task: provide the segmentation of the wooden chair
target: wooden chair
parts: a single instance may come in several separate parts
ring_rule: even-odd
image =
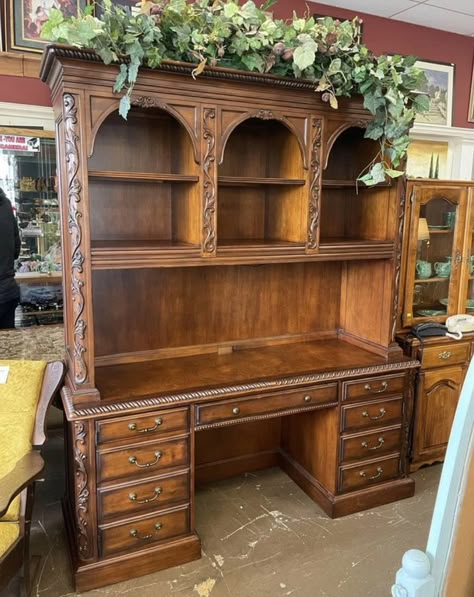
[[[31,588],[29,546],[29,537],[34,491],[34,482],[42,472],[45,464],[39,450],[46,439],[45,430],[45,419],[49,404],[60,386],[64,373],[64,364],[59,361],[48,363],[41,361],[0,361],[0,367],[5,366],[9,368],[7,382],[0,384],[0,592],[5,589],[10,581],[23,566],[22,592],[28,595]]]

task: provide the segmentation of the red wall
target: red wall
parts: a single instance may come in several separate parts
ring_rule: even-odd
[[[337,8],[330,5],[310,2],[303,0],[281,0],[273,8],[275,16],[287,18],[295,11],[300,15],[305,14],[309,6],[311,13],[322,14],[345,18],[353,18],[356,14],[363,19],[363,42],[376,54],[389,53],[412,54],[423,60],[455,64],[453,126],[474,128],[474,123],[467,122],[474,53],[474,38],[366,14]]]
[[[374,16],[358,12],[364,22],[363,41],[375,54],[389,53],[413,54],[424,60],[455,63],[454,100],[453,126],[474,128],[474,123],[467,122],[474,51],[474,38]],[[49,91],[46,85],[34,79],[0,76],[0,101],[42,105],[50,105]],[[276,17],[289,18],[294,10],[300,15],[305,14],[309,7],[311,12],[349,18],[354,16],[355,12],[304,0],[282,0],[272,8]]]
[[[9,76],[0,75],[0,102],[6,102],[44,106],[51,106],[51,98],[48,86],[37,79],[32,78]]]

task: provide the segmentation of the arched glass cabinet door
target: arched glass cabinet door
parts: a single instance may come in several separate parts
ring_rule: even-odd
[[[411,207],[407,269],[403,320],[404,326],[410,326],[428,319],[443,322],[447,316],[458,313],[459,293],[463,261],[462,251],[463,237],[466,215],[467,191],[465,187],[441,184],[430,181],[429,183],[417,183],[412,186],[410,195]]]
[[[468,203],[465,240],[464,258],[464,267],[460,294],[461,300],[459,308],[461,312],[474,315],[474,186],[471,186],[468,191],[469,195]]]

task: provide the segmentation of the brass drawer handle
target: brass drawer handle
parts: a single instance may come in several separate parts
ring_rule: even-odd
[[[362,447],[363,447],[369,450],[376,450],[382,447],[385,441],[383,437],[379,437],[378,439],[378,443],[376,446],[368,448],[368,442],[365,441],[361,443]]]
[[[449,359],[452,355],[452,352],[448,351],[444,351],[440,353],[439,353],[438,357],[443,360]]]
[[[159,497],[162,492],[162,488],[157,486],[154,490],[155,495],[154,496],[150,498],[146,498],[142,500],[138,500],[137,494],[135,493],[129,493],[129,499],[134,502],[138,504],[146,504],[154,501]]]
[[[377,471],[376,475],[369,477],[368,476],[368,480],[374,480],[380,477],[383,473],[383,468],[381,467],[377,467]],[[366,473],[365,471],[361,471],[360,474],[361,477],[366,477]]]
[[[137,457],[135,456],[130,456],[128,460],[129,460],[129,463],[134,464],[138,467],[141,468],[147,468],[152,466],[158,463],[162,456],[162,452],[158,451],[154,453],[155,457],[155,459],[153,462],[141,464],[137,462]]]
[[[234,407],[232,411],[233,414],[235,415],[239,415],[240,413],[240,408],[238,407]]]
[[[387,390],[388,386],[388,384],[385,380],[381,385],[381,388],[377,390],[373,390],[371,385],[369,384],[365,384],[364,388],[366,391],[370,391],[375,394],[382,393]]]
[[[304,401],[308,403],[309,402],[313,399],[312,398],[310,395],[305,395],[304,397]]]
[[[369,418],[371,420],[377,420],[383,418],[386,413],[387,412],[385,408],[380,408],[379,412],[382,413],[378,416],[373,416],[375,417],[369,416],[369,414],[367,411],[363,411],[362,416],[365,417]]]
[[[160,426],[162,425],[163,421],[164,420],[160,417],[159,417],[155,419],[155,424],[154,426],[149,428],[137,429],[137,427],[136,423],[131,423],[128,425],[128,429],[132,431],[136,431],[139,433],[148,433],[154,431]]]
[[[154,533],[153,533],[146,535],[141,536],[139,535],[139,531],[136,529],[131,529],[129,534],[133,537],[140,540],[148,540],[153,538],[156,534],[156,533],[162,529],[163,525],[162,523],[156,523],[154,526],[155,530]]]

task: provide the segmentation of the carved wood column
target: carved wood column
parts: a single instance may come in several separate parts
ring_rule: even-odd
[[[217,241],[217,178],[216,155],[216,107],[204,106],[202,110],[202,136],[201,140],[202,170],[201,194],[202,198],[201,207],[202,220],[201,231],[201,255],[210,257],[216,255]]]
[[[64,146],[62,158],[66,164],[64,180],[61,181],[61,191],[62,217],[67,219],[67,228],[68,234],[64,234],[63,242],[68,245],[63,254],[68,261],[64,263],[65,279],[68,286],[65,293],[67,355],[68,365],[67,383],[71,388],[75,401],[87,401],[96,400],[100,397],[94,386],[94,351],[91,276],[89,208],[87,189],[88,185],[87,163],[84,124],[79,124],[79,112],[84,109],[84,99],[82,94],[65,93],[62,97],[62,131]],[[81,118],[81,122],[85,123],[85,118]]]
[[[75,535],[77,555],[80,560],[85,561],[97,560],[96,499],[94,429],[94,420],[78,420],[71,422],[73,463],[73,477],[74,491],[72,507],[76,531]]]
[[[311,123],[311,145],[310,168],[310,182],[308,208],[307,230],[306,253],[316,253],[319,248],[320,224],[321,195],[322,175],[322,131],[323,123],[322,119],[313,117]]]

